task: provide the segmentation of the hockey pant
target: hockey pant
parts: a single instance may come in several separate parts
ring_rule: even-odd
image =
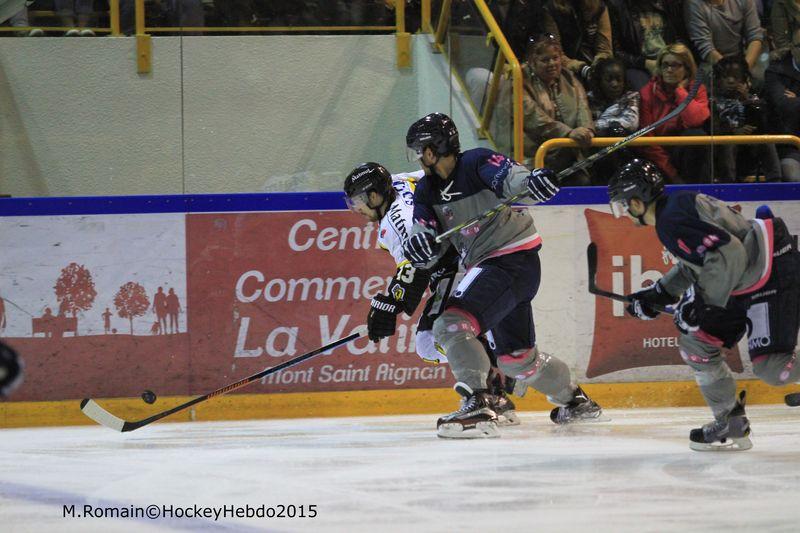
[[[483,331],[497,357],[498,367],[505,374],[516,378],[547,395],[556,403],[567,403],[572,398],[574,390],[567,365],[558,359],[539,352],[535,346],[535,332],[531,302],[538,291],[540,279],[540,264],[537,250],[526,250],[486,260],[468,271],[447,303],[445,311],[434,323],[434,337],[444,349],[456,379],[475,389],[485,389],[491,364],[478,337]]]

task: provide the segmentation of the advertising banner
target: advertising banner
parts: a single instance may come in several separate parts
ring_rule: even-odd
[[[14,394],[13,401],[137,396],[147,388],[161,395],[199,395],[347,336],[365,323],[371,297],[384,289],[396,268],[389,254],[377,247],[376,225],[344,210],[273,211],[21,216],[0,216],[0,336],[24,356],[27,380]],[[635,228],[629,220],[615,220],[603,204],[591,205],[536,206],[531,208],[542,236],[542,286],[534,302],[537,338],[542,349],[566,361],[579,381],[618,382],[692,379],[677,351],[677,333],[669,316],[644,323],[625,315],[623,304],[588,294],[585,246],[592,240],[599,247],[597,284],[608,290],[627,294],[652,284],[675,263],[649,228]],[[243,392],[254,393],[441,388],[454,384],[448,365],[427,365],[415,355],[416,318],[399,315],[397,334],[376,345],[363,338],[248,386]],[[776,212],[785,218],[792,232],[800,231],[800,209],[792,202],[773,202]],[[750,377],[745,344],[727,354],[731,369]],[[744,216],[753,216],[756,202],[740,202]]]

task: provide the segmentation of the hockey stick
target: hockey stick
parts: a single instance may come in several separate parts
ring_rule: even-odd
[[[327,351],[347,343],[361,337],[362,333],[357,332],[309,352],[257,373],[204,395],[193,399],[170,409],[141,420],[132,422],[123,420],[110,413],[104,409],[92,399],[83,399],[80,406],[83,413],[94,421],[115,431],[126,432],[135,430],[206,400],[230,392],[271,374],[278,372],[286,368],[300,363]]]
[[[597,265],[598,259],[597,244],[591,241],[587,248],[588,284],[588,289],[591,294],[619,301],[630,303],[632,298],[628,295],[624,295],[611,292],[601,289],[596,284]],[[649,306],[661,313],[674,314],[674,308],[665,306],[654,303],[650,303]]]
[[[702,82],[702,78],[699,74],[686,96],[677,107],[660,119],[613,144],[608,146],[589,156],[585,159],[559,172],[556,176],[556,181],[560,182],[568,176],[593,164],[600,159],[627,145],[632,141],[653,131],[663,124],[682,113],[696,96]],[[511,197],[492,208],[438,235],[435,240],[439,243],[456,233],[471,227],[480,222],[495,215],[501,211],[529,195],[527,190]]]

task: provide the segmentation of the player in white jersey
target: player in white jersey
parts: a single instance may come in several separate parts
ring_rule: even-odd
[[[369,339],[376,342],[395,333],[397,315],[402,311],[411,317],[421,300],[426,288],[430,285],[431,293],[417,327],[416,340],[416,352],[425,362],[435,364],[446,363],[447,359],[443,349],[435,342],[432,330],[434,320],[441,314],[445,302],[448,298],[458,271],[458,253],[452,248],[429,270],[415,269],[403,255],[403,244],[408,237],[413,223],[413,198],[416,181],[424,175],[423,171],[392,175],[381,164],[369,162],[358,166],[345,178],[344,189],[348,208],[373,222],[379,222],[378,244],[391,254],[396,264],[396,272],[385,294],[380,293],[373,298],[367,320]],[[505,378],[497,372],[491,376],[495,407],[501,422],[508,426],[518,424],[519,420],[514,411],[514,404],[506,397],[506,391],[513,391],[514,379]]]

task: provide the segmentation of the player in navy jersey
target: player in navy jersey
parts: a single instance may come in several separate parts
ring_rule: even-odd
[[[461,409],[437,420],[438,436],[452,438],[499,437],[496,414],[492,408],[486,383],[490,368],[478,336],[485,335],[503,373],[543,393],[557,406],[550,414],[555,424],[599,418],[602,410],[572,380],[569,367],[562,361],[537,349],[531,303],[539,288],[540,274],[539,251],[542,242],[528,210],[504,209],[482,223],[455,234],[444,243],[435,241],[438,235],[496,206],[499,201],[526,190],[534,201],[547,201],[558,192],[552,171],[545,169],[530,170],[499,153],[481,147],[461,152],[457,129],[450,117],[434,112],[411,124],[406,137],[410,158],[418,162],[426,174],[419,180],[414,197],[414,227],[404,246],[405,257],[417,268],[429,268],[452,247],[457,250],[466,273],[433,325],[435,339],[444,349],[458,383],[454,387],[465,399]]]
[[[347,204],[354,212],[373,222],[379,222],[378,241],[380,247],[390,253],[396,263],[396,271],[385,293],[379,293],[372,300],[367,320],[369,339],[375,342],[395,334],[397,315],[402,311],[411,317],[420,302],[426,287],[430,286],[431,294],[419,320],[415,337],[416,352],[423,361],[432,364],[448,363],[444,351],[435,341],[432,329],[434,321],[442,312],[454,284],[459,268],[457,255],[452,247],[430,270],[415,269],[403,255],[402,245],[409,235],[413,224],[413,196],[417,181],[425,174],[421,171],[393,175],[382,165],[369,161],[358,166],[349,173],[344,183]],[[516,425],[520,422],[513,403],[506,395],[513,390],[514,380],[493,372],[490,379],[491,401],[500,425]]]
[[[659,315],[653,305],[675,305],[674,321],[680,331],[679,346],[681,358],[694,369],[697,383],[714,416],[714,421],[690,432],[690,447],[700,451],[712,449],[742,450],[751,448],[749,421],[746,416],[744,390],[737,399],[735,381],[721,353],[721,347],[733,347],[746,333],[754,373],[768,384],[783,385],[800,380],[800,367],[797,363],[795,349],[800,321],[800,257],[795,240],[781,219],[774,216],[767,206],[758,209],[755,219],[749,220],[716,198],[692,191],[665,193],[663,176],[652,162],[635,159],[619,169],[609,182],[609,196],[615,216],[629,215],[638,225],[654,226],[660,241],[679,262],[652,286],[630,295],[629,314],[646,321]]]

